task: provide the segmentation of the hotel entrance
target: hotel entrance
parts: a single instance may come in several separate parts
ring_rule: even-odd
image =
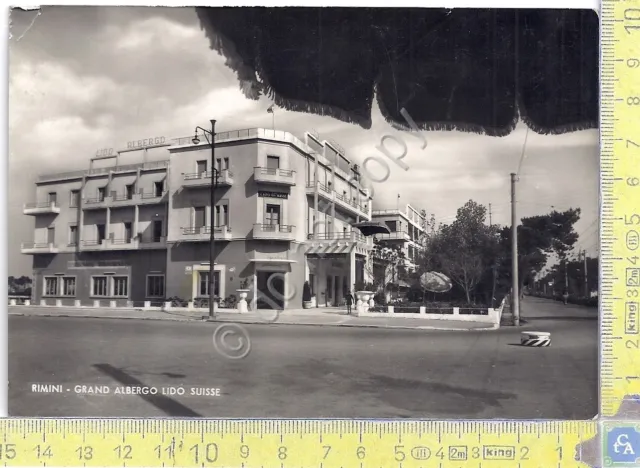
[[[285,277],[285,273],[277,271],[260,271],[262,270],[256,272],[257,289],[258,293],[257,304],[257,309],[271,309],[282,310],[284,309],[285,285],[284,281]]]

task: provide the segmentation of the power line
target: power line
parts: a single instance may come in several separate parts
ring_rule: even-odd
[[[522,149],[522,152],[518,167],[518,171],[517,169],[516,174],[518,177],[520,174],[521,167],[526,153],[526,146],[529,132],[529,128],[527,125],[526,130],[526,132],[524,141]]]

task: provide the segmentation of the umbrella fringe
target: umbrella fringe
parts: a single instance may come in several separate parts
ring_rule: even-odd
[[[518,116],[515,112],[512,121],[506,126],[498,128],[485,126],[463,122],[436,122],[438,121],[429,122],[415,123],[419,130],[426,131],[461,131],[467,133],[472,133],[481,134],[494,137],[501,137],[508,136],[516,127],[518,120]],[[415,129],[406,122],[397,122],[388,110],[384,102],[380,97],[379,93],[376,93],[376,99],[381,113],[386,122],[396,129],[404,131],[415,131]]]
[[[284,97],[277,93],[269,83],[257,56],[254,64],[247,64],[237,52],[236,48],[232,41],[219,32],[210,24],[206,11],[197,8],[197,14],[200,21],[200,25],[210,43],[210,48],[226,58],[225,64],[237,75],[240,89],[247,98],[253,100],[258,100],[262,94],[269,96],[278,106],[291,111],[317,114],[331,117],[344,122],[357,125],[369,130],[372,126],[371,111],[370,105],[368,118],[331,105],[292,99]],[[522,110],[526,108],[520,105],[519,97],[513,118],[508,125],[498,128],[462,122],[429,122],[415,123],[419,129],[425,131],[459,131],[470,133],[483,134],[494,137],[503,137],[509,135],[515,128],[520,119],[535,133],[547,135],[556,135],[598,128],[598,121],[589,121],[560,125],[550,128],[538,125]],[[398,130],[416,131],[406,123],[395,121],[376,91],[376,97],[380,111],[385,121]],[[256,74],[260,77],[258,81]]]

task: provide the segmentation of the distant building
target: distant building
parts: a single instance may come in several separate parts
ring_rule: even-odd
[[[395,245],[404,253],[405,259],[405,268],[409,271],[415,270],[419,253],[423,248],[423,242],[425,234],[425,227],[427,220],[420,212],[407,203],[404,211],[396,209],[376,210],[372,211],[372,220],[381,224],[386,225],[390,232],[389,234],[377,234],[375,238],[384,245]]]
[[[33,255],[34,299],[60,299],[64,302],[106,300],[139,305],[144,301],[160,302],[175,296],[188,300],[209,297],[209,253],[211,220],[213,216],[215,244],[215,296],[223,299],[235,293],[246,280],[260,307],[301,308],[303,283],[309,281],[318,306],[338,304],[355,283],[365,280],[364,266],[374,243],[351,226],[371,219],[372,196],[360,184],[358,171],[337,145],[307,133],[303,141],[288,132],[256,128],[216,134],[215,173],[211,167],[211,148],[204,137],[199,144],[193,144],[190,137],[155,144],[131,145],[112,156],[92,158],[89,170],[41,176],[36,184],[36,202],[24,205],[24,214],[35,217],[34,242],[22,244],[22,253]],[[120,159],[129,152],[142,156],[142,162],[120,165]],[[218,174],[214,209],[210,203],[211,174]],[[160,161],[148,161],[146,155],[149,150],[160,152]],[[116,162],[109,167],[94,167],[105,159]]]

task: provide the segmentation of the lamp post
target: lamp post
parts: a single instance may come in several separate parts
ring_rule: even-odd
[[[198,136],[198,130],[201,130],[207,141],[211,147],[211,175],[212,179],[210,191],[210,241],[209,262],[210,266],[209,277],[209,319],[215,319],[215,313],[214,305],[215,295],[215,279],[214,270],[215,248],[214,239],[215,241],[214,230],[215,198],[215,192],[217,185],[219,172],[215,167],[215,128],[216,120],[210,120],[211,124],[211,131],[198,126],[195,129],[195,135],[192,140],[193,144],[199,144],[200,140]]]

